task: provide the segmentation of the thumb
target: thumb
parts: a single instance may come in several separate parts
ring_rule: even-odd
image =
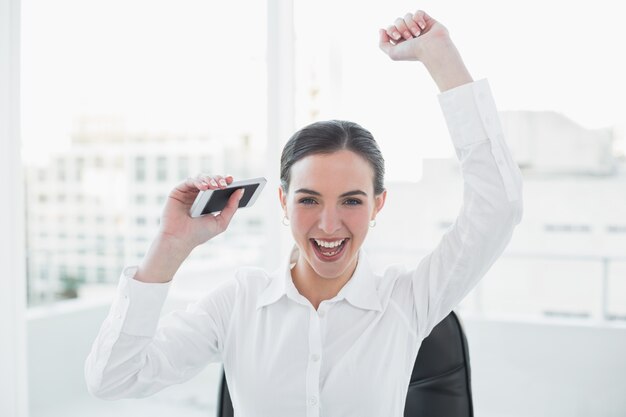
[[[379,29],[379,45],[380,49],[388,55],[389,55],[390,49],[392,48],[391,39],[387,33],[384,29]]]
[[[234,214],[237,210],[240,201],[243,196],[245,189],[241,188],[233,193],[230,197],[226,205],[222,211],[214,218],[220,225],[220,230],[225,230],[230,222]]]

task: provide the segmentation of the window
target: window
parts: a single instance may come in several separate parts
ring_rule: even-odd
[[[591,225],[579,224],[545,224],[544,228],[546,232],[575,233],[588,233],[592,231]]]
[[[81,182],[83,178],[83,175],[85,167],[85,158],[83,157],[77,157],[75,161],[75,179],[77,182]]]
[[[136,265],[148,249],[165,196],[178,181],[202,172],[273,176],[277,166],[265,170],[266,148],[286,141],[286,136],[267,137],[266,112],[283,123],[276,131],[292,123],[292,105],[266,109],[268,86],[266,65],[275,77],[280,60],[294,58],[266,52],[267,36],[276,26],[267,27],[266,2],[252,0],[219,3],[126,1],[22,0],[22,128],[26,177],[41,180],[27,182],[27,230],[45,230],[50,239],[28,241],[28,299],[37,321],[29,323],[29,401],[29,417],[104,415],[212,415],[219,366],[211,366],[186,384],[169,388],[147,401],[102,402],[86,396],[82,374],[84,352],[105,316],[123,266]],[[367,4],[351,0],[343,2],[294,2],[296,23],[295,91],[280,83],[290,101],[294,95],[296,127],[318,119],[340,118],[358,121],[375,133],[387,159],[388,185],[397,206],[408,208],[404,185],[410,180],[420,201],[415,212],[380,220],[370,242],[375,261],[411,263],[435,244],[457,213],[461,191],[453,174],[442,191],[421,158],[449,158],[454,156],[436,101],[436,90],[419,65],[393,65],[378,52],[370,24],[383,25],[407,5],[397,0]],[[608,54],[596,46],[625,37],[618,6],[594,3],[594,16],[602,16],[602,24],[583,31],[579,22],[588,22],[588,9],[543,2],[463,2],[439,3],[436,14],[452,28],[475,77],[489,76],[502,112],[555,110],[591,131],[616,125],[623,119],[624,63],[620,54]],[[625,247],[619,217],[609,219],[607,209],[611,188],[602,189],[609,178],[585,173],[570,179],[561,172],[579,164],[552,165],[546,141],[527,145],[521,140],[512,142],[527,180],[526,215],[506,253],[469,299],[477,311],[572,319],[601,317],[620,322],[626,317],[623,260],[604,255],[593,259],[561,259],[550,250],[560,246],[572,254],[583,248]],[[254,211],[234,220],[231,231],[217,241],[197,248],[183,268],[165,310],[180,307],[215,284],[211,279],[193,279],[219,262],[221,275],[229,276],[240,263],[269,266],[263,259],[276,259],[275,229],[269,229],[273,219],[281,220],[265,199],[276,200],[269,183]],[[99,233],[116,239],[112,256],[98,256]],[[57,212],[67,209],[67,236],[61,246],[58,241]],[[547,233],[544,224],[588,225],[589,229]],[[57,202],[57,194],[76,195],[80,208]],[[361,19],[350,19],[350,30],[331,31],[357,10]],[[408,229],[420,231],[405,240],[390,233]],[[584,196],[573,205],[559,192]],[[559,27],[551,32],[529,30],[529,21],[533,27]],[[624,153],[626,146],[615,137],[614,151]],[[67,377],[61,385],[49,378],[62,372]],[[571,100],[572,88],[586,100]],[[602,191],[597,205],[588,196]],[[243,30],[232,30],[233,15]],[[499,19],[468,19],[488,14]],[[504,122],[514,125],[517,112]],[[607,49],[621,51],[618,41]],[[102,213],[105,221],[99,224],[95,213]],[[271,2],[268,7],[281,7],[282,2]],[[603,63],[594,69],[585,63]],[[560,175],[548,172],[559,167]]]
[[[165,194],[161,194],[156,197],[156,203],[160,206],[162,206],[165,202],[167,198],[167,197]]]
[[[107,272],[105,268],[103,267],[98,267],[97,270],[97,281],[100,282],[106,282],[107,278]]]
[[[135,179],[137,182],[141,182],[145,181],[146,177],[146,158],[144,157],[136,157],[135,160]]]
[[[183,180],[189,176],[188,166],[189,164],[189,158],[184,156],[180,156],[182,157],[178,157],[178,174],[177,176],[179,180]]]
[[[157,170],[156,172],[157,176],[156,180],[159,182],[165,182],[168,178],[168,162],[167,158],[163,156],[158,156],[156,162],[157,166]]]
[[[256,154],[242,153],[241,162],[256,176],[266,176],[264,156],[266,141],[266,2],[249,0],[216,4],[197,2],[160,3],[143,0],[101,2],[68,0],[54,1],[22,0],[22,70],[24,166],[31,178],[45,178],[45,183],[33,180],[26,185],[35,201],[27,201],[29,227],[40,226],[56,239],[28,241],[29,251],[40,254],[29,259],[29,295],[32,309],[35,300],[69,309],[63,320],[41,319],[46,332],[67,337],[47,339],[37,346],[28,346],[34,358],[43,353],[50,364],[57,364],[64,369],[78,369],[84,360],[84,352],[72,354],[66,346],[88,346],[104,316],[123,267],[139,263],[157,230],[163,202],[178,181],[202,171],[202,161],[221,161],[227,156],[226,144],[245,134]],[[75,373],[51,392],[45,378],[56,371],[39,367],[29,374],[30,417],[45,417],[55,414],[71,417],[101,414],[121,416],[149,414],[214,414],[210,386],[216,386],[215,369],[209,369],[193,381],[158,395],[158,410],[151,410],[147,402],[125,405],[98,401],[86,395],[81,373]],[[253,238],[234,222],[231,236],[220,244],[220,274],[232,274],[240,263],[239,246],[245,247],[251,264],[263,265],[267,245],[260,243],[268,217],[261,209]],[[180,274],[192,274],[195,267],[211,269],[210,250],[206,245],[193,252],[189,270],[181,269]],[[180,280],[199,287],[182,290],[171,299],[182,301],[215,285],[211,280]],[[236,30],[225,44],[224,34],[232,31],[232,15],[246,30]],[[59,230],[55,218],[61,210],[66,216],[64,231]],[[220,173],[224,166],[210,163],[211,172]],[[59,233],[67,234],[61,246],[56,238]],[[244,178],[245,172],[233,171],[228,173]],[[245,101],[233,91],[245,91]],[[73,298],[81,298],[81,304],[71,304]]]
[[[607,232],[613,234],[626,234],[626,225],[607,225]]]
[[[505,316],[623,321],[625,306],[622,267],[626,229],[620,221],[626,207],[625,180],[626,136],[610,132],[623,130],[623,98],[626,93],[626,61],[594,46],[626,34],[619,23],[611,2],[593,3],[594,14],[605,16],[610,22],[577,44],[565,35],[576,26],[569,23],[584,18],[584,11],[565,8],[562,2],[501,3],[457,1],[436,7],[431,14],[446,24],[475,79],[488,77],[499,110],[507,142],[524,175],[525,218],[517,228],[507,249],[463,306],[465,310]],[[437,89],[422,66],[395,64],[376,48],[378,27],[372,28],[373,21],[384,27],[407,5],[393,0],[369,8],[354,0],[331,3],[295,2],[296,125],[332,118],[353,120],[371,131],[379,142],[386,161],[387,204],[380,216],[375,233],[365,242],[374,250],[368,251],[382,264],[397,262],[413,265],[416,257],[428,254],[451,225],[461,206],[462,184],[453,147],[437,101]],[[522,28],[526,21],[537,27],[558,22],[560,29],[547,39],[542,33]],[[353,20],[348,31],[329,31],[326,27],[341,26],[342,17],[357,9],[362,19]],[[497,17],[477,26],[468,17],[478,9]],[[577,51],[590,49],[589,56],[580,63]],[[571,100],[573,86],[585,100]],[[523,55],[532,44],[532,61]],[[549,69],[535,64],[550,62]],[[601,72],[593,62],[603,62]]]
[[[56,170],[57,180],[63,182],[61,181],[65,181],[66,175],[66,167],[65,160],[61,158],[58,158],[56,162]]]

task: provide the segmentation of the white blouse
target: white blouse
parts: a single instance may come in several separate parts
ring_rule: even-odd
[[[210,362],[223,362],[236,417],[352,416],[359,417],[403,416],[409,380],[421,342],[477,283],[504,250],[522,216],[522,177],[506,146],[495,105],[487,81],[481,80],[441,93],[439,98],[461,167],[464,181],[464,199],[460,213],[434,250],[411,269],[392,265],[381,275],[374,274],[362,249],[353,276],[334,298],[321,302],[317,311],[297,290],[291,278],[290,269],[298,254],[296,248],[282,267],[273,273],[257,268],[241,268],[234,277],[183,311],[173,312],[159,323],[159,315],[171,284],[144,283],[133,279],[136,267],[126,268],[122,274],[116,298],[86,360],[85,375],[89,391],[96,396],[109,399],[148,396],[167,386],[185,381],[197,374]]]

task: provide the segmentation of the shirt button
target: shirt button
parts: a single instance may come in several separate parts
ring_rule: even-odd
[[[325,312],[324,310],[320,310],[319,312],[318,310],[318,313],[320,317],[324,317],[325,316]]]
[[[318,354],[315,354],[311,355],[311,359],[314,363],[315,362],[319,361],[320,357]]]
[[[318,401],[317,402],[317,398],[313,396],[309,400],[309,405],[314,406],[316,406]]]

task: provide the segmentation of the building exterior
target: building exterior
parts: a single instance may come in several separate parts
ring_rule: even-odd
[[[470,310],[495,314],[576,317],[604,320],[626,319],[626,165],[623,158],[613,152],[614,136],[610,129],[586,130],[558,114],[550,112],[504,112],[502,119],[508,143],[524,177],[524,214],[503,257],[498,260],[481,283],[463,305]],[[422,180],[417,183],[388,183],[387,205],[378,218],[378,224],[369,241],[370,250],[381,265],[396,262],[414,264],[437,244],[441,236],[453,222],[462,204],[462,184],[458,162],[452,159],[424,160]],[[402,219],[403,227],[385,227],[386,223],[396,224],[394,219]]]
[[[188,136],[169,134],[128,133],[121,122],[109,119],[82,119],[73,135],[70,149],[51,156],[47,165],[26,168],[27,207],[28,291],[30,304],[37,304],[56,299],[75,297],[80,287],[88,283],[116,283],[123,266],[137,264],[147,250],[158,228],[159,218],[168,193],[179,182],[198,173],[231,173],[241,178],[263,169],[250,144],[250,135],[204,135]],[[203,245],[194,251],[193,258],[207,261],[225,257],[223,253],[232,245],[242,250],[257,243],[251,236],[260,236],[264,224],[261,211],[242,211],[242,219],[224,239],[228,245],[220,245],[218,249]],[[240,238],[244,231],[248,239]],[[231,259],[237,256],[229,253]]]
[[[505,253],[463,305],[467,310],[497,314],[572,317],[606,320],[626,318],[626,163],[614,150],[614,133],[608,129],[589,131],[553,112],[504,112],[501,117],[509,146],[524,175],[525,215]],[[112,288],[123,266],[137,264],[146,252],[158,228],[159,217],[169,190],[178,182],[199,172],[230,173],[241,179],[263,175],[263,159],[251,145],[252,139],[248,134],[189,136],[129,133],[110,121],[85,120],[75,132],[70,150],[55,154],[47,165],[27,169],[27,219],[29,298],[31,305],[74,296],[100,283]],[[387,182],[388,201],[365,245],[376,266],[398,263],[413,265],[432,248],[455,219],[462,202],[462,183],[457,160],[424,160],[422,179],[416,183]],[[239,265],[264,265],[262,248],[289,238],[287,229],[282,236],[266,237],[265,226],[270,212],[260,208],[240,211],[228,232],[196,249],[180,270],[176,289],[194,295],[231,276]]]

